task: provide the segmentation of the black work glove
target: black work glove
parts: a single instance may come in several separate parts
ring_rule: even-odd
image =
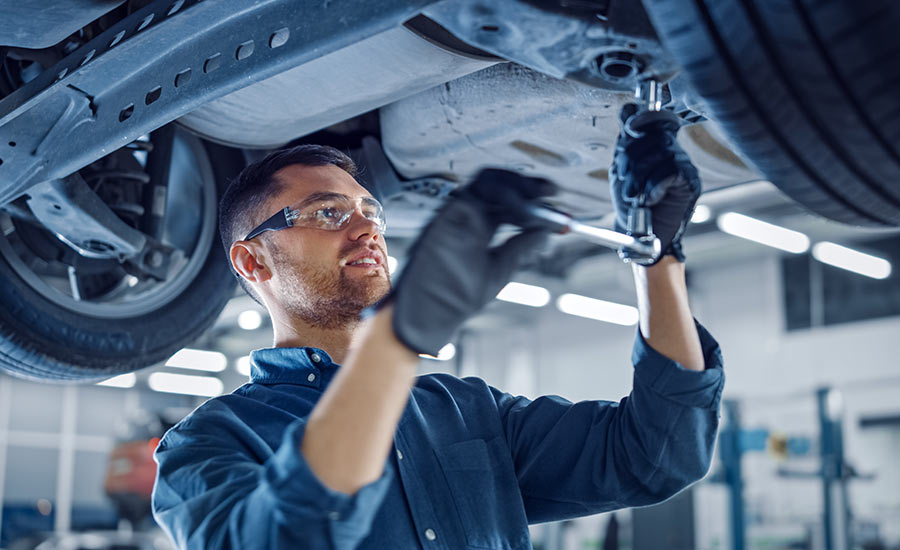
[[[447,202],[429,223],[411,249],[408,262],[389,294],[376,308],[393,302],[393,329],[399,340],[415,352],[434,355],[449,342],[460,325],[494,298],[509,281],[515,271],[546,242],[548,231],[541,229],[527,230],[492,248],[490,244],[500,223],[516,223],[523,205],[555,192],[555,185],[544,179],[526,177],[505,170],[489,169],[480,172],[470,184],[453,192]]]
[[[618,138],[610,173],[611,197],[616,210],[615,230],[629,233],[628,218],[632,209],[641,206],[650,208],[652,231],[660,240],[662,252],[660,256],[673,255],[681,262],[685,260],[681,245],[681,237],[692,215],[697,200],[701,193],[701,184],[698,172],[676,140],[676,135],[681,125],[675,115],[667,112],[657,113],[643,113],[634,120],[633,129],[641,133],[640,137],[635,137],[625,130],[626,121],[637,111],[637,105],[627,103],[620,113],[623,129]]]

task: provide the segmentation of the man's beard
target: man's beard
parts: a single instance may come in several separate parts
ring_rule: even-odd
[[[273,251],[272,260],[283,281],[284,296],[282,306],[288,314],[316,327],[330,329],[352,326],[360,322],[360,314],[366,308],[376,303],[390,291],[390,276],[383,265],[385,276],[360,277],[354,278],[348,277],[343,269],[336,273],[316,268],[304,263],[296,264],[277,247]]]

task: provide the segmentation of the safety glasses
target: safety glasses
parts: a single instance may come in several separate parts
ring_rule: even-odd
[[[354,212],[359,211],[362,216],[371,221],[378,227],[379,233],[384,234],[386,225],[383,207],[377,200],[371,197],[361,197],[354,199],[340,193],[314,193],[297,205],[287,206],[272,216],[248,233],[244,240],[250,240],[267,231],[276,231],[296,226],[335,231],[347,226]]]

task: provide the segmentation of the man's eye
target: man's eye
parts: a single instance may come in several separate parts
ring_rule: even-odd
[[[341,217],[340,212],[337,208],[333,207],[327,207],[318,209],[314,212],[314,216],[320,219],[332,221],[331,220],[339,219]]]

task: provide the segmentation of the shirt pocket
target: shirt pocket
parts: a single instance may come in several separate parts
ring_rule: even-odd
[[[497,550],[518,550],[531,548],[523,502],[506,444],[501,435],[489,441],[478,439],[468,440],[437,449],[435,451],[461,521],[469,548]]]

